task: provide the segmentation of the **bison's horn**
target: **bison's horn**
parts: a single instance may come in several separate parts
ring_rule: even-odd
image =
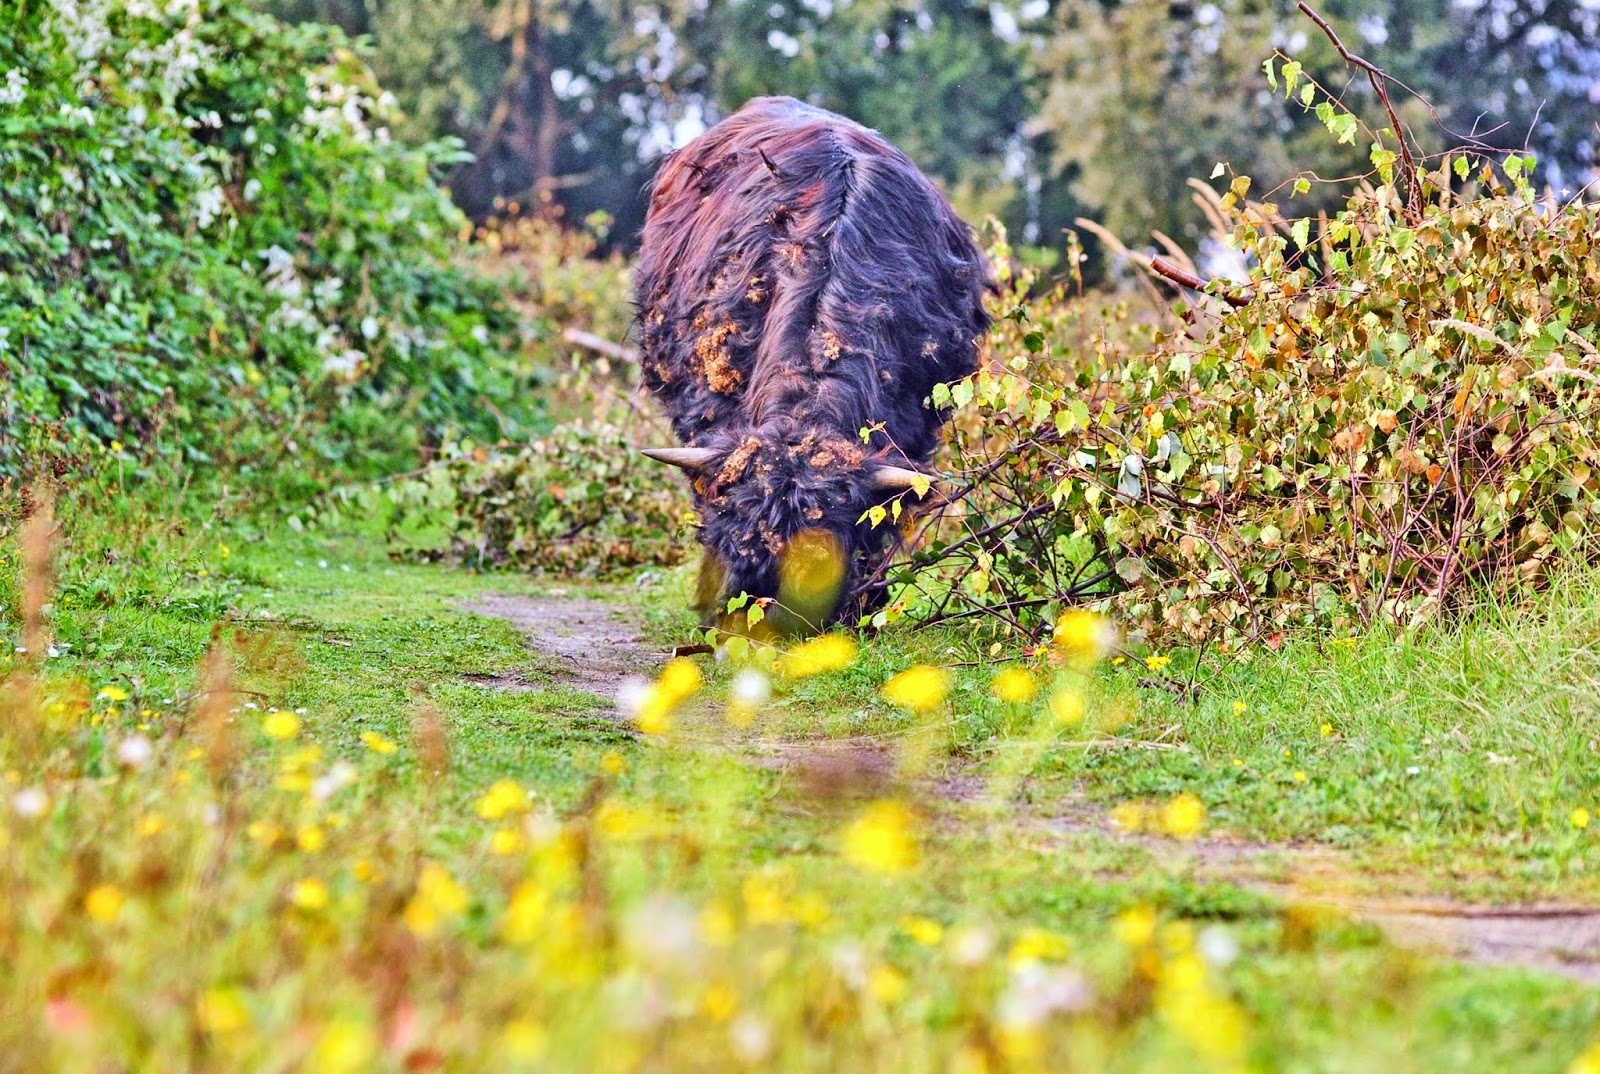
[[[653,460],[693,472],[700,472],[707,468],[716,454],[714,450],[706,448],[678,447],[676,448],[662,448],[642,449],[641,454]]]
[[[929,475],[907,468],[887,465],[875,468],[868,479],[869,487],[875,491],[894,492],[915,489],[919,487],[931,488],[932,479]]]

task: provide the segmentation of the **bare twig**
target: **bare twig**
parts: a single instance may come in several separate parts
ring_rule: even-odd
[[[640,357],[639,351],[631,346],[620,344],[574,327],[569,327],[564,330],[562,338],[569,343],[626,363],[637,363]]]
[[[1248,295],[1236,295],[1224,292],[1209,290],[1211,282],[1181,268],[1164,258],[1157,255],[1150,260],[1149,267],[1157,274],[1186,288],[1208,294],[1216,295],[1235,308],[1240,308],[1249,304],[1254,296]]]
[[[1385,109],[1398,146],[1408,193],[1407,200],[1407,214],[1414,220],[1420,212],[1422,196],[1421,186],[1412,152],[1385,85],[1391,79],[1388,74],[1365,59],[1349,51],[1330,24],[1303,0],[1299,0],[1298,9],[1315,23],[1325,34],[1345,61],[1364,71]]]

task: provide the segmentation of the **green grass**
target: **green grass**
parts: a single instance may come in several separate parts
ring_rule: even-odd
[[[638,738],[597,700],[560,682],[510,625],[459,609],[477,594],[549,592],[552,582],[394,561],[372,527],[304,532],[225,507],[204,520],[179,500],[141,516],[132,501],[72,519],[60,552],[53,621],[60,656],[44,661],[44,697],[92,702],[39,751],[0,735],[10,788],[49,787],[53,807],[41,828],[10,814],[1,825],[0,1069],[74,1068],[112,1054],[126,1069],[392,1069],[432,1059],[382,1048],[402,995],[448,1069],[518,1065],[506,1026],[543,1035],[541,1069],[690,1069],[739,1065],[706,989],[723,982],[771,1029],[770,1069],[1039,1069],[1038,1046],[1058,1070],[1173,1070],[1564,1069],[1600,1022],[1600,994],[1557,975],[1438,962],[1388,944],[1371,924],[1285,904],[1285,885],[1321,883],[1342,892],[1433,891],[1488,898],[1595,901],[1592,834],[1569,820],[1575,806],[1595,808],[1593,683],[1600,594],[1592,578],[1571,578],[1535,614],[1500,612],[1413,638],[1372,636],[1350,647],[1296,642],[1223,669],[1192,702],[1138,683],[1123,665],[1094,671],[1086,728],[1056,730],[1041,706],[1005,706],[989,695],[988,638],[895,630],[867,640],[851,668],[783,686],[750,732],[722,724],[720,697],[733,670],[706,662],[705,700],[680,712],[685,743]],[[909,801],[921,864],[885,874],[840,857],[844,834],[868,806],[861,795],[816,795],[792,774],[741,762],[745,746],[757,740],[823,744],[870,740],[927,756],[910,786],[868,791]],[[1045,961],[1086,975],[1086,1008],[1019,1035],[1000,1014],[1015,977],[1006,952],[1033,927],[1064,941]],[[628,938],[631,921],[663,900],[734,907],[738,935],[688,971],[659,967]],[[238,759],[222,771],[190,757],[209,740],[191,725],[197,666],[216,634],[234,671]],[[562,585],[626,607],[661,648],[687,637],[686,573],[608,589]],[[1165,801],[1187,790],[1209,813],[1199,846],[1107,832],[1105,813],[1125,800]],[[564,939],[556,917],[533,947],[507,945],[501,923],[520,885],[537,882],[588,924]],[[907,716],[881,697],[881,683],[912,663],[962,664],[949,699],[927,716]],[[425,937],[402,923],[424,862],[438,862],[467,893],[461,913]],[[552,823],[592,840],[593,863],[553,880],[537,851],[491,852],[497,829],[537,846]],[[1173,986],[1188,947],[1174,926],[1226,928],[1239,956],[1213,962],[1199,993]],[[993,935],[994,951],[969,965],[904,933],[907,914]],[[309,776],[347,760],[356,777],[324,801],[281,787],[303,745],[317,745]],[[613,1025],[615,995],[649,985],[678,1013],[644,1030]],[[450,739],[448,773],[425,774],[410,735],[424,712],[438,712]],[[476,804],[501,779],[533,793],[529,821],[481,819]],[[1019,781],[1000,809],[941,797],[939,777],[979,786],[1011,770]],[[151,771],[118,773],[111,751],[141,725],[158,747]],[[1222,834],[1285,848],[1238,864],[1206,851]],[[267,709],[304,710],[294,742],[274,743],[260,731]],[[129,901],[109,924],[84,912],[87,892],[109,883]],[[1146,945],[1117,920],[1148,906],[1168,925]],[[223,1030],[200,1013],[219,994],[243,1006],[243,1026]],[[327,885],[325,909],[296,908],[287,893],[309,876]],[[594,959],[572,980],[549,977],[570,940]],[[783,889],[779,919],[761,924],[759,884]],[[1306,844],[1337,864],[1314,879],[1301,875]],[[505,692],[470,678],[510,672],[533,688]],[[839,965],[859,957],[874,976],[859,994]],[[64,1010],[82,1010],[85,1036],[51,1027]],[[399,744],[389,757],[361,744],[366,731]],[[1237,1015],[1245,1029],[1237,1048],[1216,1028]],[[307,825],[323,833],[320,850],[295,845]],[[159,836],[132,833],[149,816],[163,818]],[[93,700],[108,685],[128,691],[127,700]]]

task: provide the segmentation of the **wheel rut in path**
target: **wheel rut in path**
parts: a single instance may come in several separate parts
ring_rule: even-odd
[[[1280,897],[1286,904],[1322,908],[1377,924],[1395,944],[1474,964],[1542,970],[1600,985],[1600,908],[1543,904],[1481,905],[1431,898],[1378,898],[1338,894],[1342,864],[1324,848],[1233,840],[1223,837],[1204,837],[1175,851],[1195,858],[1201,873]],[[456,604],[463,611],[508,622],[521,630],[543,670],[559,682],[597,697],[594,715],[616,716],[614,701],[621,682],[630,675],[652,676],[667,659],[667,653],[647,644],[623,607],[607,600],[554,593],[540,596],[492,594]],[[893,759],[881,742],[758,743],[727,740],[715,744],[701,734],[707,748],[732,748],[759,766],[791,771],[822,794],[838,793],[835,783],[874,785],[892,780]],[[1032,838],[1094,833],[1120,838],[1106,814],[1080,804],[1055,817],[1039,817],[1022,810],[1016,817],[1017,833],[1026,842]],[[968,804],[982,794],[979,777],[960,774],[929,782],[920,789],[932,799]],[[502,690],[537,689],[537,685],[512,672],[473,678]],[[1284,857],[1316,878],[1307,887],[1282,883],[1281,866]],[[1261,865],[1280,875],[1269,879],[1257,870]],[[701,722],[703,730],[712,722],[709,710]],[[1122,836],[1146,842],[1164,841]]]

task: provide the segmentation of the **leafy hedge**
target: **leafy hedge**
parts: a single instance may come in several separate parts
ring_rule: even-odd
[[[300,474],[371,473],[396,464],[453,427],[490,435],[527,417],[513,321],[485,284],[451,265],[451,245],[465,222],[433,180],[434,171],[459,155],[449,144],[410,149],[388,138],[389,104],[346,39],[326,27],[287,27],[226,0],[24,0],[0,13],[0,373],[0,473],[16,473],[40,449],[69,459],[98,444],[159,440],[195,460],[215,460],[261,470],[289,463]]]
[[[1409,626],[1473,595],[1541,584],[1560,561],[1590,554],[1600,512],[1600,214],[1593,205],[1539,200],[1525,174],[1532,163],[1514,155],[1500,169],[1459,155],[1422,175],[1408,200],[1391,154],[1374,145],[1383,181],[1358,191],[1333,221],[1286,220],[1274,205],[1247,201],[1248,179],[1237,179],[1222,206],[1233,224],[1233,242],[1252,264],[1248,286],[1185,308],[1145,346],[1112,320],[1097,321],[1061,290],[1029,301],[1026,280],[1012,281],[987,368],[935,396],[960,405],[953,464],[969,481],[913,558],[924,570],[899,593],[899,610],[922,617],[985,616],[1011,630],[1039,636],[1063,604],[1090,603],[1113,611],[1135,637],[1272,641],[1285,629],[1310,626],[1343,630],[1385,619]]]

